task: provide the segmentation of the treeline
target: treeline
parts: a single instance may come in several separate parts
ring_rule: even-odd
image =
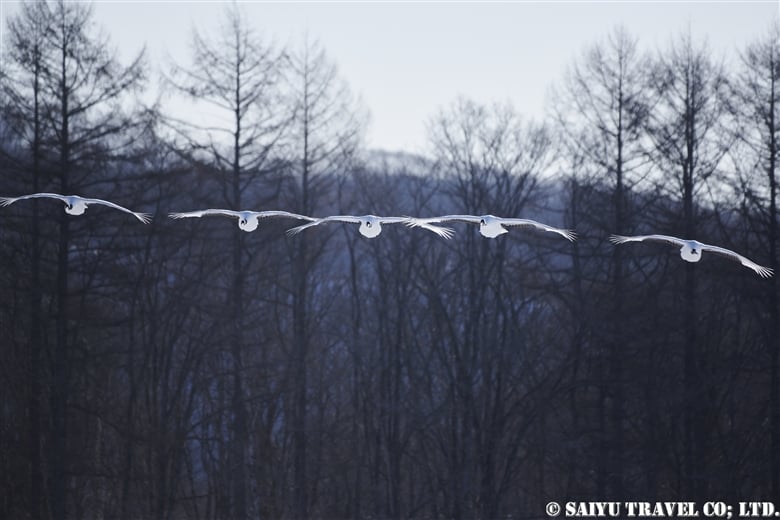
[[[780,404],[778,400],[778,286],[733,263],[712,256],[688,265],[675,250],[644,243],[612,247],[608,235],[659,232],[730,247],[777,271],[777,142],[780,27],[775,20],[733,61],[723,61],[686,33],[656,53],[645,53],[625,29],[616,29],[581,54],[557,88],[546,122],[528,122],[510,107],[458,100],[431,118],[429,157],[370,153],[361,146],[366,117],[320,44],[307,40],[298,48],[281,48],[255,32],[237,10],[228,9],[221,33],[193,35],[192,63],[163,67],[166,93],[193,103],[188,121],[137,101],[155,73],[143,50],[126,65],[112,54],[86,4],[29,1],[8,21],[0,81],[0,194],[10,196],[43,191],[103,198],[157,216],[149,226],[98,205],[79,218],[66,215],[56,200],[23,201],[0,211],[0,376],[5,390],[0,415],[0,516],[7,518],[539,518],[549,500],[780,500]],[[390,225],[376,239],[366,240],[351,225],[332,224],[286,238],[289,221],[262,222],[258,230],[245,234],[229,219],[167,220],[167,212],[207,208],[282,209],[318,216],[338,213],[425,216],[454,213],[528,217],[577,230],[578,241],[516,230],[493,241],[462,227],[450,242],[422,230]]]

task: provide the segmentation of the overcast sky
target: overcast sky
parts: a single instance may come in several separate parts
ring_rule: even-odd
[[[367,139],[368,147],[421,152],[425,147],[427,118],[461,94],[480,102],[511,101],[521,114],[537,118],[543,117],[549,88],[560,81],[568,65],[588,46],[605,37],[614,25],[622,24],[649,50],[664,48],[675,35],[690,25],[696,38],[706,38],[715,53],[733,61],[739,49],[769,28],[769,20],[780,15],[779,0],[758,2],[652,2],[422,3],[312,3],[240,2],[251,24],[258,31],[283,44],[299,44],[305,32],[321,41],[350,87],[372,114]],[[96,22],[107,32],[123,59],[127,59],[145,44],[154,67],[160,66],[166,53],[183,64],[190,64],[189,45],[193,26],[204,32],[217,31],[226,2],[168,2],[98,1],[93,3]],[[18,4],[0,0],[4,18],[18,9]]]

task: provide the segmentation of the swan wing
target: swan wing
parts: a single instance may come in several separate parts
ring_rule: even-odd
[[[571,230],[554,227],[530,219],[508,218],[502,218],[500,221],[502,225],[514,227],[530,227],[549,232],[553,232],[558,234],[570,241],[574,241],[576,238],[576,233]]]
[[[36,198],[52,198],[67,202],[67,197],[62,195],[51,193],[37,193],[33,194],[25,195],[17,197],[0,197],[0,206],[8,206],[20,200],[24,200]]]
[[[770,268],[762,266],[743,256],[731,250],[706,244],[702,244],[701,248],[702,250],[711,252],[738,262],[757,273],[757,274],[763,278],[767,278],[773,276],[773,270]]]

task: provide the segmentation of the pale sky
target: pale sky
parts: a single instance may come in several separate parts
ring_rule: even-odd
[[[299,44],[305,33],[320,40],[355,95],[360,97],[371,116],[367,138],[367,147],[418,152],[426,148],[426,121],[441,108],[447,106],[460,95],[485,103],[510,101],[526,117],[543,118],[550,87],[559,83],[567,67],[586,47],[605,37],[614,26],[622,23],[646,51],[660,49],[690,24],[695,38],[706,38],[715,54],[729,60],[736,60],[736,51],[767,31],[771,18],[780,16],[780,0],[760,2],[511,2],[498,3],[394,2],[239,2],[256,31],[283,44]],[[112,44],[126,61],[145,44],[152,65],[157,73],[167,54],[184,65],[190,64],[189,45],[193,26],[206,33],[217,32],[227,2],[181,2],[95,1],[94,8],[95,21],[109,35]],[[0,0],[3,18],[19,9],[16,3]]]

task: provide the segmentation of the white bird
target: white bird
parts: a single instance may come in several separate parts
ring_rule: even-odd
[[[290,218],[313,221],[314,218],[284,211],[263,211],[259,212],[251,211],[236,211],[221,209],[207,209],[198,211],[169,213],[169,217],[173,219],[192,218],[198,218],[211,215],[224,216],[238,219],[238,224],[239,228],[247,232],[255,231],[259,224],[259,219],[270,218]]]
[[[545,231],[556,233],[571,241],[576,240],[576,235],[573,231],[550,226],[529,219],[509,218],[502,218],[491,215],[476,216],[468,215],[448,215],[444,216],[429,218],[412,218],[408,220],[407,225],[411,227],[424,227],[431,224],[436,224],[446,222],[460,222],[479,225],[479,232],[484,236],[490,238],[495,238],[509,231],[503,226],[533,228]]]
[[[17,201],[35,198],[51,198],[61,200],[65,205],[65,212],[72,215],[83,215],[89,205],[96,204],[102,205],[131,214],[143,223],[148,224],[151,220],[151,215],[146,213],[135,212],[111,202],[100,199],[84,198],[79,196],[73,195],[66,196],[52,193],[37,193],[14,198],[4,197],[0,197],[0,206],[8,206]]]
[[[733,251],[720,247],[702,243],[695,240],[688,240],[670,236],[662,235],[652,235],[630,236],[612,235],[609,240],[617,245],[629,242],[638,242],[647,241],[663,243],[674,245],[680,247],[680,255],[682,259],[688,262],[696,262],[700,261],[703,251],[708,251],[741,263],[744,266],[751,269],[763,278],[767,278],[773,275],[772,269],[759,265],[745,257]]]
[[[340,215],[314,219],[310,223],[295,227],[286,231],[289,236],[295,235],[308,228],[328,222],[341,222],[359,224],[359,232],[364,236],[368,238],[373,238],[377,236],[382,232],[382,224],[404,223],[409,219],[405,217],[381,217],[373,215],[357,216]]]

